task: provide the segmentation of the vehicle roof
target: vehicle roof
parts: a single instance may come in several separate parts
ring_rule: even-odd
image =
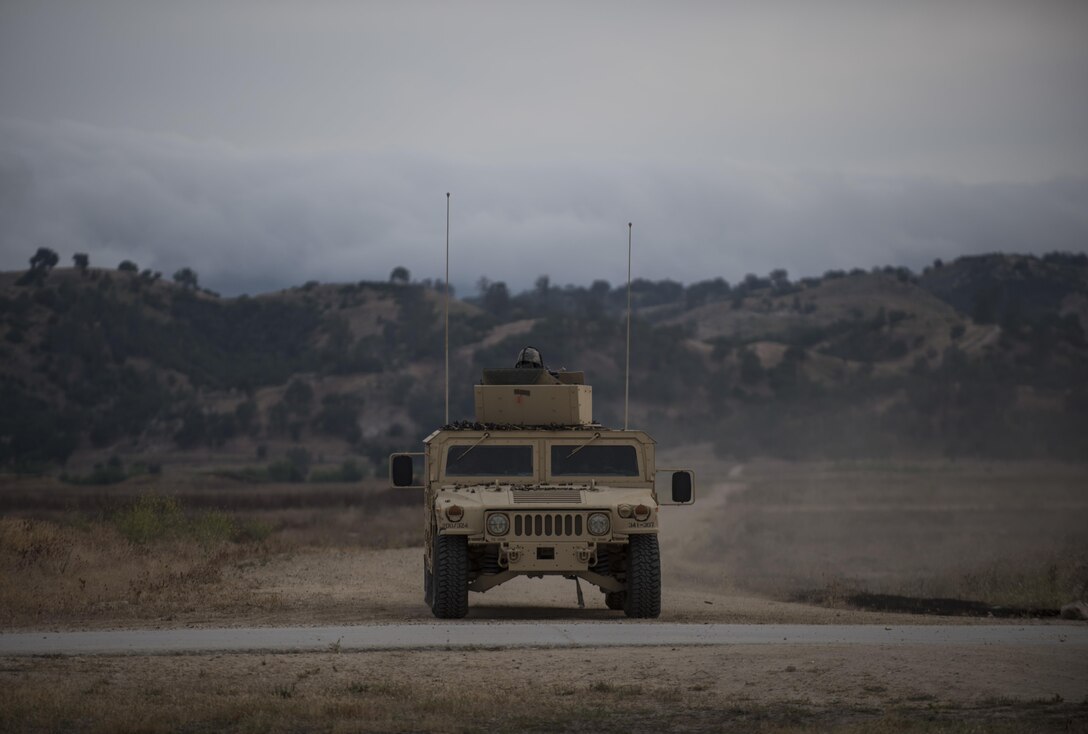
[[[441,439],[458,438],[478,438],[487,433],[493,439],[505,438],[512,439],[553,438],[557,439],[572,438],[589,438],[599,433],[601,439],[631,439],[644,444],[655,444],[655,440],[642,430],[611,429],[599,426],[532,426],[467,423],[450,425],[437,430],[423,440],[426,445]]]

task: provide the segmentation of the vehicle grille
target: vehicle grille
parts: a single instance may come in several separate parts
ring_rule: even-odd
[[[512,497],[513,503],[570,504],[580,504],[582,500],[581,489],[558,489],[556,490],[512,490]]]
[[[577,538],[587,536],[583,513],[542,512],[520,512],[512,514],[512,536],[526,538],[545,537],[562,537]]]

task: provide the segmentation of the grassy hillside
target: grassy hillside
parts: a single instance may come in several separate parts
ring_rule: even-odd
[[[792,282],[783,270],[730,285],[719,278],[690,285],[636,280],[632,357],[632,424],[650,429],[665,446],[710,441],[721,456],[817,456],[964,455],[1080,458],[1088,454],[1088,365],[1088,258],[1082,255],[993,256],[936,263],[920,275],[899,268],[829,273]],[[168,283],[148,271],[50,267],[40,259],[27,273],[0,273],[0,464],[20,468],[89,463],[116,454],[157,463],[202,457],[227,463],[283,464],[304,476],[313,461],[344,461],[367,472],[391,449],[410,447],[443,421],[442,294],[428,284],[395,283],[309,284],[257,297],[223,298],[196,287],[196,277]],[[484,283],[478,297],[454,302],[451,320],[451,418],[472,417],[472,386],[484,366],[507,366],[526,343],[541,349],[550,367],[586,370],[594,387],[596,420],[615,425],[622,421],[626,289],[598,281],[590,287],[552,287],[544,278],[533,291],[512,295],[502,283]]]

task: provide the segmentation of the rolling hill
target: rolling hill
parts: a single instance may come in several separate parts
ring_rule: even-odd
[[[650,429],[663,443],[710,442],[722,456],[836,457],[922,455],[1083,458],[1088,455],[1088,256],[1055,254],[1046,256],[992,255],[936,263],[919,275],[901,268],[846,271],[792,282],[783,270],[730,285],[720,278],[690,285],[642,280],[633,283],[632,424]],[[195,279],[170,283],[147,271],[52,267],[40,258],[29,272],[0,273],[0,464],[20,470],[119,455],[157,462],[206,457],[224,461],[270,461],[300,449],[325,460],[347,458],[377,468],[388,451],[410,447],[443,422],[443,295],[427,282],[314,283],[254,297],[224,298],[196,287]],[[585,369],[595,388],[596,420],[615,426],[622,416],[626,289],[598,281],[588,288],[551,286],[544,278],[535,290],[511,295],[502,283],[486,283],[478,297],[454,301],[451,318],[451,419],[471,416],[471,385],[482,367],[507,365],[526,343],[539,347],[551,368]]]

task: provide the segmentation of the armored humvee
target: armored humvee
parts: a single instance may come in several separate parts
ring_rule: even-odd
[[[595,584],[604,592],[607,607],[637,618],[658,617],[661,605],[658,530],[659,497],[655,485],[659,474],[671,474],[669,498],[663,504],[690,504],[693,500],[693,472],[686,470],[665,470],[655,467],[655,443],[644,431],[608,429],[592,421],[592,391],[581,372],[550,372],[538,361],[520,361],[517,368],[484,370],[482,383],[475,386],[475,421],[450,424],[426,437],[422,453],[403,453],[390,456],[390,480],[395,487],[415,487],[424,490],[425,516],[424,598],[437,618],[461,618],[468,612],[468,591],[484,592],[518,576],[558,575]],[[417,476],[416,465],[422,463],[422,476]]]

